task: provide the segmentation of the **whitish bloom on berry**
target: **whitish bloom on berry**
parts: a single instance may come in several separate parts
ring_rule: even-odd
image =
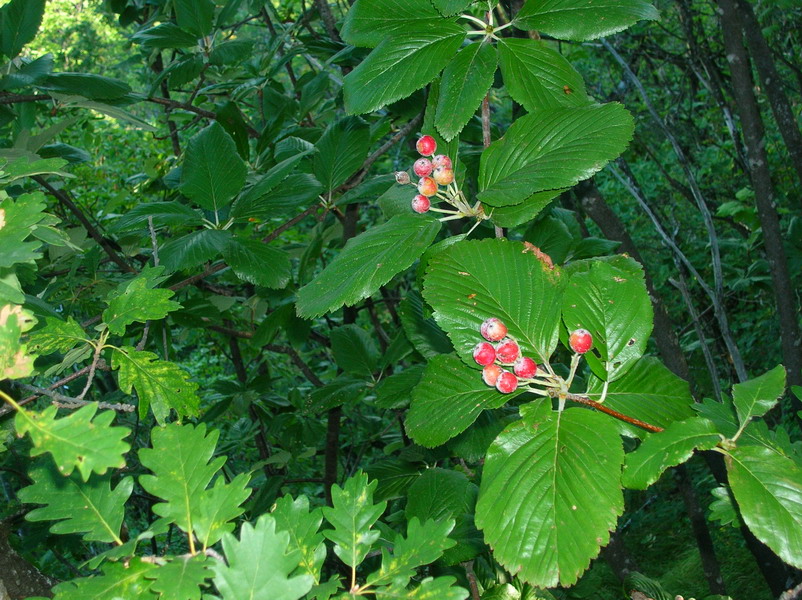
[[[431,161],[427,158],[419,158],[413,165],[413,169],[414,173],[420,177],[428,176],[433,172],[434,167]]]
[[[418,139],[416,144],[416,148],[419,153],[424,156],[431,156],[436,150],[437,144],[433,137],[429,135],[425,135]]]
[[[583,354],[589,351],[592,347],[593,341],[591,333],[585,329],[577,329],[570,334],[569,341],[569,345],[573,351],[579,354]]]
[[[489,341],[500,341],[506,336],[508,331],[506,326],[499,318],[492,317],[485,320],[480,327],[480,332],[483,337]]]
[[[423,195],[419,194],[414,197],[411,203],[411,206],[414,211],[418,213],[423,213],[427,212],[430,208],[431,204],[429,198]]]
[[[511,393],[517,389],[518,383],[518,379],[513,373],[506,371],[502,371],[498,377],[495,384],[498,391],[505,394]]]
[[[473,357],[477,364],[484,366],[492,364],[496,358],[496,350],[489,342],[481,342],[474,347],[473,353]]]

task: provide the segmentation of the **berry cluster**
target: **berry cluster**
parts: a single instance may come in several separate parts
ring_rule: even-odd
[[[531,381],[537,374],[538,368],[534,360],[528,357],[522,356],[520,348],[516,341],[507,335],[508,331],[506,326],[499,318],[489,318],[483,322],[480,328],[480,333],[487,341],[478,343],[473,349],[473,357],[476,362],[483,367],[482,377],[485,383],[490,386],[495,386],[500,393],[510,393],[516,390],[520,381]],[[503,366],[512,366],[512,372],[505,370]],[[490,342],[496,342],[495,346]]]

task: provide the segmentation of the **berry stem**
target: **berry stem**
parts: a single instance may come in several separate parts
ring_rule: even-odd
[[[570,370],[568,378],[565,383],[566,389],[570,389],[571,384],[574,378],[579,362],[581,355],[576,352],[572,357],[570,366]]]
[[[429,208],[430,211],[442,213],[447,214],[457,215],[464,216],[461,212],[445,209],[443,209],[432,207]]]

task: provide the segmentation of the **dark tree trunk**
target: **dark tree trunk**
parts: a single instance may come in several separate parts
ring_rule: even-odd
[[[37,596],[52,597],[51,588],[56,582],[43,574],[19,555],[8,542],[9,526],[6,522],[0,521],[0,598],[10,598],[10,600],[21,600],[30,596]]]
[[[781,337],[783,361],[788,373],[788,384],[802,385],[802,350],[795,294],[791,281],[783,245],[779,219],[775,205],[773,189],[765,147],[765,132],[754,93],[750,67],[742,38],[742,26],[734,0],[718,0],[719,11],[726,53],[731,70],[732,89],[740,119],[747,150],[748,165],[756,200],[758,214],[762,229],[766,256],[770,266],[777,307]]]

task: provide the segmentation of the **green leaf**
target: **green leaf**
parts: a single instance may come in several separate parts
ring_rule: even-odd
[[[409,435],[415,442],[427,447],[434,447],[442,444],[467,429],[478,417],[483,410],[497,408],[514,398],[517,394],[506,395],[485,384],[479,371],[467,368],[461,360],[453,355],[439,355],[429,361],[420,383],[414,388],[410,410],[406,418],[405,427]]]
[[[330,335],[331,346],[336,364],[345,372],[370,379],[376,369],[379,353],[374,341],[366,331],[359,326],[346,324],[333,330]]]
[[[688,419],[694,415],[693,402],[688,383],[677,376],[668,369],[656,357],[643,357],[633,365],[625,375],[609,384],[604,404],[608,407],[627,415],[664,428],[673,422]],[[605,382],[597,378],[591,376],[588,383],[588,398],[600,402]]]
[[[570,106],[582,106],[592,103],[585,90],[583,78],[563,56],[542,40],[506,38],[499,40],[498,46],[501,68],[505,83],[511,97],[530,112],[542,109]]]
[[[550,204],[552,200],[568,189],[568,187],[556,190],[547,190],[535,193],[521,203],[508,206],[498,207],[487,205],[484,208],[486,213],[492,216],[492,222],[501,227],[515,227],[530,221],[535,218],[538,214]]]
[[[507,206],[520,203],[536,192],[573,186],[579,181],[591,176],[623,152],[632,136],[634,125],[632,117],[619,103],[609,103],[602,105],[543,109],[515,120],[503,137],[495,142],[483,152],[480,164],[479,183],[481,191],[478,196],[481,201],[492,206]]]
[[[435,78],[459,49],[465,37],[465,29],[449,21],[422,25],[388,36],[352,71],[345,77],[343,89],[346,111],[350,114],[367,113],[412,94]]]
[[[441,223],[436,219],[423,215],[406,214],[394,217],[384,224],[371,228],[366,232],[350,240],[331,263],[311,282],[298,292],[297,312],[299,316],[306,318],[316,317],[345,305],[352,305],[374,293],[394,276],[409,267],[429,246],[441,228]]]
[[[376,47],[390,35],[402,31],[413,31],[421,27],[428,27],[434,22],[441,22],[441,16],[430,2],[410,2],[406,0],[356,0],[346,16],[340,33],[347,43],[355,46]]]
[[[154,580],[151,586],[152,591],[161,594],[161,598],[168,598],[186,600],[201,600],[201,587],[205,586],[206,580],[211,579],[213,574],[210,569],[209,559],[204,556],[191,556],[185,555],[172,558],[168,563],[160,566],[156,571],[149,573],[147,577]]]
[[[531,29],[543,32],[560,39],[576,41],[586,41],[609,35],[623,30],[640,20],[658,20],[659,14],[653,6],[643,0],[528,0],[515,17],[514,24],[520,29]]]
[[[200,206],[208,210],[216,211],[226,207],[231,199],[238,193],[244,184],[247,172],[246,166],[238,155],[235,142],[216,120],[191,138],[185,151],[183,166],[181,173],[181,192]]]
[[[33,372],[33,363],[35,357],[27,354],[27,344],[20,343],[20,337],[37,323],[32,313],[19,306],[8,304],[0,307],[0,380],[27,377]]]
[[[10,59],[14,58],[19,54],[23,47],[33,40],[41,24],[45,8],[45,0],[12,0],[0,8],[0,52]]]
[[[151,28],[140,30],[130,37],[134,43],[142,44],[145,48],[184,48],[197,46],[198,40],[196,36],[183,30],[173,23],[164,23]]]
[[[753,533],[785,562],[797,568],[802,568],[802,470],[790,459],[782,456],[767,448],[756,446],[745,446],[733,449],[725,458],[730,485],[744,521]]]
[[[743,383],[735,384],[732,389],[733,401],[738,417],[742,427],[746,425],[750,419],[760,417],[772,409],[784,392],[786,383],[786,370],[781,364],[760,376]]]
[[[620,486],[620,470],[624,457],[621,440],[614,424],[605,415],[578,408],[570,408],[560,413],[553,412],[548,401],[539,401],[536,407],[528,411],[524,419],[507,427],[492,445],[487,454],[476,512],[476,524],[484,531],[486,540],[494,550],[494,558],[520,578],[536,586],[549,587],[573,584],[609,539],[609,533],[625,506]]]
[[[200,37],[206,36],[211,32],[215,8],[215,3],[211,0],[173,0],[173,6],[175,10],[177,23],[179,27]]]
[[[447,335],[437,325],[433,317],[424,317],[424,305],[422,297],[415,291],[410,291],[399,305],[397,310],[405,335],[415,348],[424,358],[431,359],[439,355],[453,352],[453,347]]]
[[[413,463],[395,459],[388,459],[371,464],[366,471],[369,477],[378,481],[378,486],[375,493],[376,499],[389,500],[403,497],[411,484],[419,477],[419,466]]]
[[[160,248],[161,265],[169,272],[173,272],[192,268],[219,257],[231,242],[232,236],[230,231],[202,229],[184,236],[173,239]]]
[[[165,268],[161,267],[147,267],[138,275],[132,279],[121,284],[107,296],[108,308],[102,313],[103,320],[112,334],[119,335],[124,335],[127,326],[134,322],[145,322],[149,320],[159,320],[164,318],[168,313],[181,308],[180,304],[169,299],[174,295],[174,291],[167,289],[153,289],[164,279],[161,275]]]
[[[625,467],[622,476],[622,482],[625,487],[632,489],[645,489],[657,481],[665,470],[683,463],[689,459],[695,450],[708,450],[713,448],[722,440],[713,422],[700,418],[693,418],[688,420],[673,422],[663,432],[652,434],[634,452],[627,454]]]
[[[323,516],[335,528],[323,531],[324,536],[335,543],[334,552],[346,565],[355,568],[363,561],[380,535],[380,531],[371,528],[386,508],[386,501],[374,504],[373,495],[378,481],[369,482],[366,474],[359,472],[347,480],[343,487],[336,485],[331,487],[332,507],[323,507]]]
[[[120,531],[124,517],[124,504],[132,493],[134,482],[133,478],[127,477],[121,480],[113,491],[110,487],[111,475],[93,477],[87,482],[83,481],[75,474],[68,477],[62,476],[52,463],[31,469],[29,474],[34,483],[18,491],[19,500],[25,503],[46,505],[27,512],[26,521],[58,521],[49,528],[52,533],[61,534],[82,533],[84,541],[94,541],[121,544]]]
[[[130,432],[127,428],[110,426],[115,416],[114,411],[103,411],[94,418],[98,408],[97,404],[91,403],[60,419],[56,419],[57,407],[52,405],[40,413],[32,411],[18,410],[15,421],[18,435],[30,434],[32,443],[31,456],[37,456],[47,452],[51,453],[59,471],[67,477],[77,468],[85,482],[92,473],[103,474],[110,468],[122,468],[125,464],[124,454],[131,448],[128,443],[122,441]]]
[[[419,382],[425,369],[425,365],[415,365],[395,374],[385,377],[376,385],[375,390],[376,398],[375,403],[377,407],[386,409],[406,407],[409,402],[413,389]]]
[[[121,98],[132,92],[131,87],[126,83],[120,80],[88,73],[56,73],[49,76],[36,86],[47,91],[63,94],[80,96],[93,100],[112,100]]]
[[[216,479],[213,486],[198,497],[198,508],[193,525],[197,538],[204,548],[208,548],[220,540],[224,534],[232,532],[235,526],[233,520],[240,516],[245,510],[241,505],[250,496],[251,490],[247,488],[250,477],[246,474],[239,474],[228,483],[222,475]]]
[[[283,160],[270,169],[257,181],[245,190],[235,202],[232,208],[231,216],[237,218],[245,218],[253,216],[259,216],[264,213],[258,209],[261,200],[277,187],[283,181],[289,181],[288,176],[299,162],[314,150],[308,149]],[[321,188],[316,194],[323,190]]]
[[[179,417],[197,415],[200,401],[195,392],[198,388],[197,384],[189,379],[187,373],[174,363],[160,360],[157,355],[144,351],[138,351],[132,347],[123,347],[114,351],[112,358],[112,369],[119,369],[118,381],[120,389],[126,394],[130,394],[135,386],[139,400],[139,416],[144,419],[150,406],[158,423],[164,424],[172,408]]]
[[[337,188],[360,168],[368,154],[370,147],[370,130],[367,124],[361,119],[354,117],[346,117],[331,124],[318,141],[316,145],[317,151],[313,158],[312,169],[315,176],[329,192]]]
[[[104,565],[103,574],[73,579],[59,584],[52,589],[56,592],[55,600],[115,600],[119,599],[140,600],[153,597],[150,588],[151,582],[147,577],[152,575],[159,567],[153,562],[145,562],[136,557],[130,560],[118,562],[111,562]]]
[[[176,201],[154,202],[137,205],[115,221],[114,226],[115,231],[129,231],[142,228],[147,228],[149,218],[153,219],[154,227],[177,226],[199,226],[202,222],[202,218],[198,211]]]
[[[286,495],[277,500],[271,513],[275,519],[277,531],[286,531],[289,535],[289,551],[301,553],[297,573],[311,575],[316,583],[319,581],[320,571],[326,556],[326,549],[323,535],[319,531],[322,520],[322,513],[318,507],[310,511],[309,500],[306,496],[301,496],[294,500],[291,496]]]
[[[247,218],[268,219],[287,214],[291,214],[310,205],[314,202],[319,202],[319,196],[323,191],[323,186],[315,177],[307,173],[296,173],[288,176],[283,180],[282,184],[273,186],[271,191],[258,195],[253,191],[261,182],[251,188],[237,201],[232,209],[232,216],[239,218]]]
[[[231,267],[240,279],[256,285],[277,289],[284,288],[289,283],[292,269],[289,256],[284,251],[270,247],[260,241],[237,237],[231,237],[223,252],[223,258]]]
[[[423,579],[418,587],[411,589],[407,589],[402,585],[394,585],[377,592],[376,596],[377,600],[396,600],[400,599],[411,600],[465,600],[468,596],[470,592],[462,588],[452,586],[456,582],[456,578],[448,576],[434,578],[430,577]]]
[[[602,362],[601,369],[593,369],[596,376],[611,382],[621,377],[643,355],[652,329],[653,312],[642,269],[632,258],[616,257],[615,262],[598,260],[590,261],[589,268],[572,272],[562,300],[562,318],[569,332],[579,328],[589,330],[593,337],[592,351],[598,355]]]
[[[242,525],[239,542],[232,534],[225,534],[222,543],[227,563],[215,561],[213,567],[216,574],[214,582],[224,600],[241,600],[245,598],[253,600],[297,600],[309,591],[315,582],[310,575],[288,576],[298,567],[300,555],[298,551],[289,549],[289,534],[284,531],[276,532],[276,522],[272,515],[264,514],[258,520],[254,526],[247,522]]]
[[[450,16],[455,15],[466,9],[474,0],[431,0],[432,3],[443,16]]]
[[[472,368],[478,368],[472,356],[473,349],[482,339],[479,332],[482,321],[491,317],[500,318],[508,327],[509,335],[517,340],[524,355],[533,357],[538,363],[547,362],[557,345],[559,322],[559,307],[565,278],[559,268],[550,268],[529,251],[523,243],[492,239],[460,242],[433,257],[428,264],[423,296],[435,311],[434,316],[441,328],[447,332],[460,358]]]
[[[448,141],[457,136],[473,115],[493,82],[497,64],[497,52],[490,43],[475,42],[461,49],[445,68],[441,79],[440,90],[436,111],[435,124],[441,135]]]

